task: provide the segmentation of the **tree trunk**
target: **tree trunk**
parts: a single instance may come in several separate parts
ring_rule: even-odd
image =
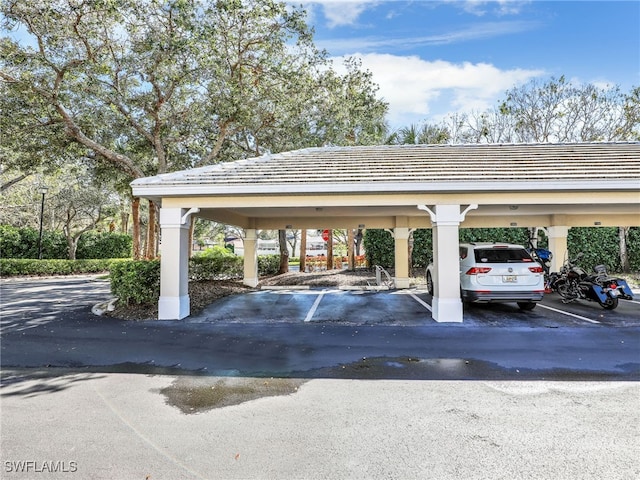
[[[133,231],[132,235],[133,239],[132,251],[133,259],[136,260],[141,260],[140,227],[140,214],[139,210],[140,206],[140,198],[135,196],[132,200],[132,223]]]
[[[128,233],[128,226],[130,215],[129,213],[123,211],[122,213],[121,211],[121,222],[120,233],[124,234]]]
[[[355,271],[354,239],[354,229],[349,228],[347,232],[347,247],[348,267],[350,271]]]
[[[307,239],[307,232],[306,228],[301,230],[300,253],[300,272],[306,272],[306,261]]]
[[[327,265],[326,263],[327,270],[333,270],[334,268],[333,255],[333,230],[329,228],[328,233],[329,231],[328,235],[329,237],[327,243]]]
[[[361,253],[361,248],[363,237],[363,231],[362,229],[358,229],[355,236],[355,255],[360,257]]]
[[[0,185],[0,192],[2,192],[6,190],[16,183],[18,183],[29,176],[28,174],[22,174]]]
[[[68,235],[67,238],[68,252],[68,256],[69,260],[76,260],[76,255],[79,238],[79,236],[75,238],[71,237],[73,236]]]
[[[629,227],[619,227],[619,236],[620,258],[622,272],[626,273],[630,272],[631,268],[630,263],[627,246],[627,240],[629,229]]]
[[[412,275],[413,261],[412,257],[413,253],[414,239],[413,230],[410,230],[408,240],[408,268],[409,276],[411,277]]]
[[[148,209],[149,211],[148,217],[147,234],[147,241],[145,257],[147,259],[153,259],[157,257],[157,209],[155,204],[153,201],[149,201]]]
[[[288,272],[289,254],[287,246],[286,235],[286,230],[279,230],[278,233],[279,240],[280,258],[280,264],[278,274],[283,274]]]

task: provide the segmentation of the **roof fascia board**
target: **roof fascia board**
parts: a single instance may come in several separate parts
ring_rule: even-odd
[[[250,194],[257,195],[278,195],[330,193],[370,193],[379,194],[403,192],[490,192],[509,191],[513,192],[526,191],[554,191],[558,190],[581,191],[636,191],[640,192],[640,182],[636,179],[628,180],[548,181],[542,184],[538,182],[473,182],[397,183],[377,182],[373,183],[315,184],[305,184],[235,185],[227,186],[211,184],[189,185],[151,184],[137,183],[132,185],[134,196],[147,197],[162,197],[192,195],[205,196]]]

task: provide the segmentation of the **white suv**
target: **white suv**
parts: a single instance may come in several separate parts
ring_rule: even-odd
[[[461,297],[463,302],[484,303],[507,302],[516,302],[522,310],[531,310],[542,299],[544,292],[544,278],[543,269],[539,263],[535,262],[525,248],[519,245],[494,243],[470,243],[460,245],[460,272]],[[433,274],[434,265],[430,264],[427,268],[426,276],[428,291],[432,296],[434,291]]]

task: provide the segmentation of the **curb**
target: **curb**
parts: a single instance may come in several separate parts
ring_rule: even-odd
[[[390,290],[390,287],[386,286],[340,286],[338,287],[340,290],[353,291],[386,291]]]
[[[263,290],[309,290],[311,286],[305,285],[283,286],[270,286],[266,285],[268,286],[261,286],[260,289]]]

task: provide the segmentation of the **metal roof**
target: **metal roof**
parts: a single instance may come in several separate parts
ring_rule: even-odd
[[[243,194],[272,194],[354,192],[504,190],[521,188],[578,190],[582,188],[640,190],[640,142],[611,143],[416,145],[394,145],[311,148],[264,156],[138,179],[132,183],[135,195],[148,196]]]

